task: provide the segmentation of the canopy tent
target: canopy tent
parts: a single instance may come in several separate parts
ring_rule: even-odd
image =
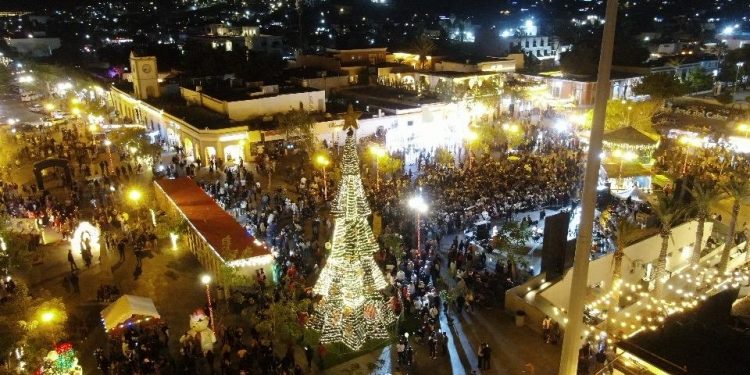
[[[152,299],[144,297],[129,295],[124,295],[101,311],[102,322],[106,331],[110,331],[122,324],[129,323],[132,319],[145,317],[148,321],[152,318],[160,319],[160,315],[156,309]]]
[[[746,296],[736,300],[732,305],[730,315],[736,318],[742,320],[746,324],[750,324],[750,296]]]
[[[648,196],[640,189],[636,185],[632,188],[624,191],[612,191],[612,194],[621,199],[627,199],[629,196],[633,200],[639,202],[643,202],[647,201]]]
[[[738,299],[732,304],[731,311],[731,315],[738,317],[750,318],[750,295],[742,298]]]
[[[609,178],[616,178],[621,177],[623,178],[641,176],[651,176],[651,170],[650,166],[637,163],[628,163],[630,164],[623,163],[621,169],[619,163],[610,163],[606,162],[601,164]]]
[[[632,126],[625,127],[608,132],[603,137],[603,141],[611,144],[635,146],[654,147],[658,144],[658,139],[655,139],[646,133]]]

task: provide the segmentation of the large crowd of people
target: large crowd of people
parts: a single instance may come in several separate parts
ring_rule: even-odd
[[[387,293],[393,313],[405,315],[418,328],[398,332],[398,366],[414,366],[415,352],[429,353],[430,359],[446,355],[448,336],[440,324],[441,313],[451,322],[479,307],[503,304],[504,291],[519,281],[518,270],[511,258],[488,262],[489,253],[461,233],[480,220],[498,224],[534,210],[552,209],[574,206],[580,189],[585,155],[575,139],[540,127],[540,121],[557,118],[553,111],[522,114],[520,121],[525,141],[516,146],[491,144],[488,152],[462,151],[451,162],[439,160],[437,150],[421,150],[408,156],[396,152],[390,156],[414,163],[400,170],[375,179],[376,172],[365,161],[362,174],[369,202],[380,221],[380,251],[375,255],[391,284]],[[335,194],[340,147],[325,145],[332,167],[326,176],[309,161],[309,155],[292,153],[284,147],[267,147],[251,164],[241,159],[225,161],[215,157],[205,162],[188,157],[179,146],[171,161],[154,170],[165,170],[168,176],[190,176],[252,235],[274,248],[274,275],[256,274],[253,285],[230,291],[230,308],[253,317],[252,322],[267,320],[271,303],[315,301],[310,288],[325,261],[325,244],[333,228],[328,213],[329,201]],[[67,240],[77,225],[89,212],[93,223],[103,230],[102,250],[123,262],[130,248],[137,260],[133,278],[140,276],[143,256],[159,249],[154,226],[122,209],[123,190],[143,169],[126,150],[115,150],[117,163],[113,162],[108,150],[92,135],[75,127],[17,133],[23,156],[30,162],[46,156],[70,160],[74,179],[65,196],[35,186],[0,181],[0,204],[13,217],[34,219],[42,226],[54,227]],[[110,344],[108,354],[101,350],[95,356],[103,373],[158,373],[162,368],[188,373],[200,372],[199,367],[231,373],[304,374],[306,365],[295,360],[293,344],[279,352],[268,336],[252,324],[248,327],[220,327],[217,352],[202,353],[191,339],[180,340],[178,355],[168,355],[169,332],[160,328],[129,330]],[[666,140],[657,154],[657,164],[666,169],[683,168],[710,177],[720,178],[725,168],[748,169],[746,160],[726,149],[700,149],[695,157],[682,152],[679,144]],[[405,203],[410,196],[420,194],[429,202],[430,210],[415,229],[414,214]],[[612,214],[643,224],[638,205],[628,200],[612,208]],[[597,222],[600,241],[594,251],[608,251],[612,226]],[[116,286],[102,285],[96,299],[109,302],[121,293]],[[489,369],[492,349],[484,342],[478,352],[481,369]],[[78,293],[78,266],[71,254],[71,274],[65,281],[71,283],[71,293]],[[326,348],[322,346],[303,348],[310,368],[313,357],[324,358]],[[91,260],[84,245],[81,255],[88,267]],[[388,243],[387,236],[399,236],[398,244]],[[81,205],[90,206],[85,215],[80,212]],[[533,221],[526,215],[524,225]]]

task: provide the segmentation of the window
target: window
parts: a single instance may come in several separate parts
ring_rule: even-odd
[[[537,57],[541,57],[541,50],[536,50],[536,55]]]
[[[407,121],[407,126],[413,126],[413,121]]]
[[[533,47],[537,47],[537,41],[535,38],[533,41]]]
[[[525,47],[528,48],[530,46],[529,41],[530,40],[526,40],[525,43]]]

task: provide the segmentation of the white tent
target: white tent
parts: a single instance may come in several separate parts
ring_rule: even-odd
[[[621,191],[612,191],[612,194],[621,199],[626,199],[630,197],[637,202],[642,202],[647,201],[648,196],[641,190],[637,186],[633,186],[633,187],[627,190]]]
[[[731,308],[731,315],[737,317],[741,318],[750,319],[750,296],[746,296],[746,297],[738,299],[734,302]]]
[[[116,328],[120,325],[135,317],[148,319],[153,318],[160,319],[160,315],[156,309],[152,299],[144,297],[129,295],[123,295],[114,302],[101,311],[101,317],[106,331]]]

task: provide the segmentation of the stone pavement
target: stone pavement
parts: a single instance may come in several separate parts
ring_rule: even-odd
[[[71,293],[65,286],[64,277],[68,275],[70,270],[67,260],[68,243],[63,242],[42,246],[39,250],[44,252],[42,263],[34,266],[31,270],[21,277],[28,282],[32,290],[43,288],[55,296],[61,296],[66,304],[70,321],[84,333],[85,339],[75,344],[80,353],[85,353],[80,357],[84,368],[94,369],[96,367],[91,354],[96,347],[105,345],[106,341],[105,333],[101,325],[99,312],[108,304],[96,302],[96,293],[99,286],[105,284],[116,285],[123,294],[130,294],[152,298],[162,318],[170,327],[172,347],[176,347],[179,336],[188,329],[188,314],[203,306],[206,300],[205,289],[198,279],[202,271],[194,256],[185,249],[172,250],[168,241],[162,241],[160,252],[143,259],[142,274],[135,280],[133,274],[136,262],[134,254],[128,249],[124,262],[119,262],[117,253],[110,255],[104,250],[100,262],[95,258],[91,267],[87,268],[79,261],[80,294]],[[217,326],[222,321],[221,314],[217,314]]]

